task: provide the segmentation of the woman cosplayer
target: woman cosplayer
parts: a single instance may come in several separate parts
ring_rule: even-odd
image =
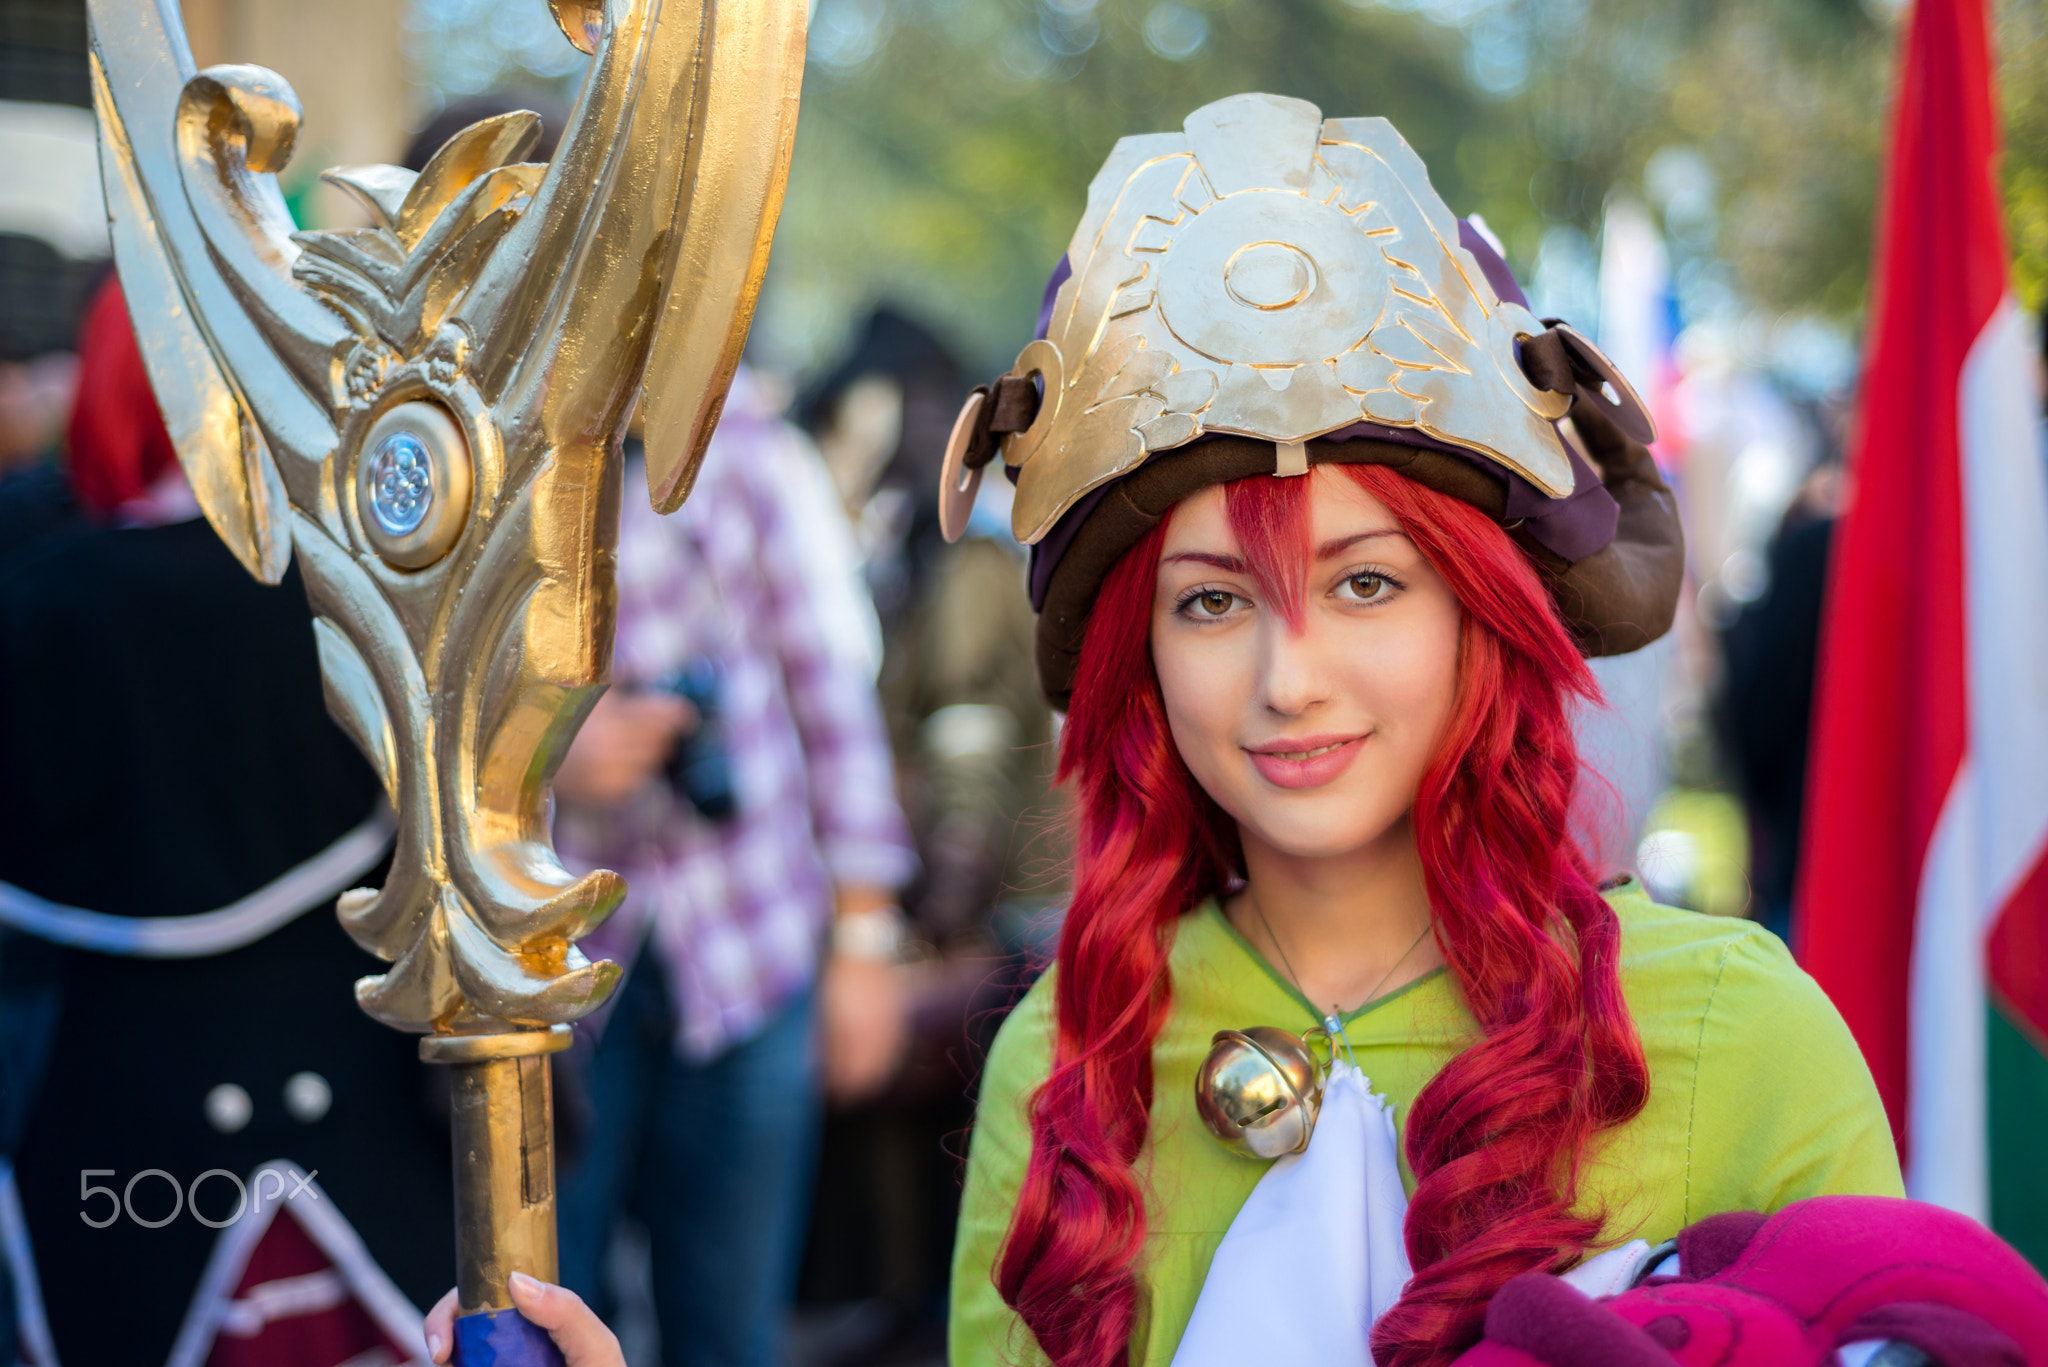
[[[1652,429],[1625,383],[1582,337],[1532,318],[1499,256],[1435,196],[1420,161],[1383,119],[1328,120],[1301,101],[1249,94],[1196,110],[1180,133],[1124,139],[1096,181],[1039,331],[1007,377],[968,400],[948,461],[948,516],[956,527],[995,454],[1015,481],[1014,528],[1029,545],[1041,684],[1067,717],[1059,764],[1078,804],[1078,868],[1055,964],[1006,1023],[988,1061],[968,1173],[953,1289],[953,1364],[1434,1364],[1497,1350],[1490,1363],[1659,1360],[1596,1353],[1597,1333],[1556,1350],[1498,1346],[1585,1313],[1613,1319],[1634,1298],[1703,1293],[1759,1235],[1764,1213],[1827,1194],[1898,1197],[1901,1179],[1884,1112],[1853,1040],[1823,994],[1759,926],[1655,906],[1633,880],[1603,883],[1574,836],[1602,791],[1581,772],[1570,716],[1598,695],[1583,657],[1637,649],[1669,626],[1682,571],[1675,505],[1645,447]],[[1927,1214],[1923,1248],[1951,1239],[2029,1297],[2041,1288],[2015,1257],[1937,1212],[1891,1200],[1876,1209]],[[1806,1335],[1826,1348],[1904,1336],[1845,1313]],[[1838,1240],[1800,1266],[1846,1270],[1855,1260]],[[1837,1226],[1871,1220],[1808,1200]],[[1650,1249],[1707,1219],[1689,1246]]]

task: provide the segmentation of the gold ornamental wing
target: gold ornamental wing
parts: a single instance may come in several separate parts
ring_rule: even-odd
[[[804,0],[552,0],[564,37],[594,57],[556,156],[545,166],[523,160],[540,130],[531,113],[486,120],[455,135],[419,173],[384,165],[326,171],[366,207],[371,227],[296,233],[277,184],[299,133],[300,105],[283,76],[251,65],[194,69],[176,0],[90,0],[94,90],[117,263],[153,384],[202,511],[251,573],[275,583],[296,551],[308,593],[330,709],[374,763],[398,820],[386,885],[343,895],[339,916],[356,941],[393,966],[356,988],[368,1013],[400,1029],[452,1033],[549,1026],[585,1015],[612,990],[618,966],[587,961],[573,943],[619,904],[625,885],[613,872],[570,875],[551,847],[548,785],[570,739],[610,677],[622,431],[637,409],[646,429],[651,499],[666,511],[686,495],[740,354],[783,193],[802,73]]]

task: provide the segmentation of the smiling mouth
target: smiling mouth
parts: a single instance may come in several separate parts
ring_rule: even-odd
[[[1299,751],[1269,751],[1257,752],[1269,757],[1289,761],[1300,762],[1330,753],[1351,742],[1347,740],[1332,743],[1311,749]]]
[[[1319,788],[1335,780],[1349,768],[1367,739],[1366,735],[1334,736],[1326,734],[1276,739],[1258,747],[1247,747],[1247,754],[1253,766],[1266,781],[1280,788],[1293,789]]]

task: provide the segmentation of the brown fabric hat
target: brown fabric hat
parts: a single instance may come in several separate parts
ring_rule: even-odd
[[[1458,453],[1374,439],[1314,440],[1307,443],[1308,463],[1363,463],[1388,465],[1417,482],[1475,506],[1506,526],[1540,573],[1582,653],[1593,657],[1636,651],[1663,635],[1673,620],[1684,569],[1683,537],[1675,499],[1646,446],[1621,429],[1595,375],[1552,332],[1523,342],[1523,366],[1542,387],[1575,394],[1568,421],[1620,513],[1613,540],[1586,557],[1568,562],[1507,516],[1508,486],[1505,479]],[[1103,490],[1100,499],[1073,510],[1081,522],[1053,568],[1037,624],[1035,659],[1041,690],[1054,708],[1067,709],[1091,607],[1110,568],[1184,498],[1209,486],[1274,471],[1278,454],[1273,442],[1219,435],[1155,457]]]

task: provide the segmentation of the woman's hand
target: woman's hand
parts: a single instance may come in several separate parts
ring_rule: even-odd
[[[516,1308],[525,1319],[546,1330],[564,1357],[567,1367],[626,1367],[616,1336],[574,1292],[515,1271],[507,1281]],[[425,1340],[431,1360],[437,1364],[448,1364],[453,1346],[458,1293],[452,1288],[435,1306],[425,1319]]]

